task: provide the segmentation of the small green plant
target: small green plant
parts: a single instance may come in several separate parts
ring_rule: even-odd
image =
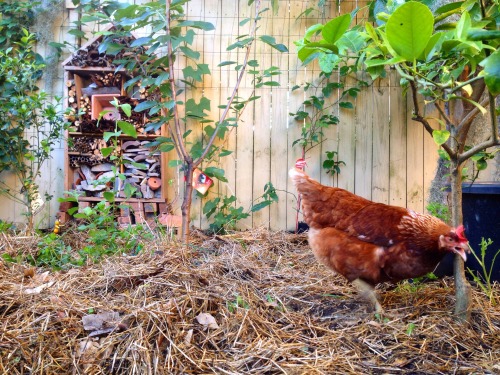
[[[346,165],[344,161],[338,160],[338,152],[336,151],[326,151],[326,153],[327,159],[323,161],[323,168],[326,170],[327,174],[331,174],[332,176],[341,172],[340,167]]]
[[[397,288],[398,292],[406,292],[412,294],[416,293],[423,288],[425,284],[424,281],[431,280],[436,280],[439,278],[431,272],[426,275],[402,281],[403,282],[398,283]]]
[[[209,226],[209,231],[215,234],[224,234],[229,230],[234,228],[236,223],[240,220],[246,218],[250,215],[248,212],[244,212],[244,207],[236,207],[233,205],[236,201],[236,197],[232,194],[231,196],[221,197],[217,197],[206,202],[203,208],[203,212],[207,218],[211,218],[213,214],[212,221]]]
[[[493,283],[491,279],[493,271],[495,261],[497,257],[500,253],[500,249],[496,252],[491,261],[488,269],[486,262],[486,255],[488,247],[494,242],[490,239],[481,238],[481,247],[479,255],[471,248],[471,252],[481,268],[481,274],[475,272],[469,268],[467,268],[468,272],[472,277],[474,281],[488,297],[491,304],[495,305],[496,303],[494,296],[495,291],[493,287]]]
[[[268,304],[272,306],[277,310],[283,312],[285,311],[283,304],[277,299],[272,296],[271,294],[267,293],[266,296],[266,300]]]
[[[212,221],[209,226],[209,231],[215,234],[223,234],[230,230],[234,229],[237,222],[250,216],[250,212],[256,212],[264,208],[277,201],[278,197],[274,186],[270,182],[265,185],[263,195],[257,199],[258,203],[253,204],[249,210],[245,212],[243,206],[235,207],[234,204],[237,200],[234,195],[223,197],[217,197],[206,202],[203,208],[203,212],[207,218],[211,218],[213,215]]]
[[[15,226],[11,223],[1,220],[0,221],[0,233],[7,233],[13,229],[14,227]]]
[[[417,326],[413,323],[409,323],[407,327],[406,333],[409,337],[410,336],[413,334],[416,327]]]
[[[437,202],[432,202],[428,204],[426,208],[429,213],[434,216],[444,221],[445,222],[449,222],[450,220],[450,215],[448,206],[444,204]]]
[[[145,230],[144,226],[137,224],[124,230],[120,227],[116,220],[115,210],[122,208],[120,205],[111,204],[107,201],[102,201],[97,203],[94,207],[87,207],[79,212],[74,214],[74,218],[82,220],[82,224],[78,226],[78,230],[89,233],[87,241],[89,244],[82,249],[82,253],[90,258],[94,261],[98,261],[103,256],[118,253],[136,254],[143,249],[143,240],[152,238],[151,233]]]
[[[250,306],[240,295],[236,294],[235,299],[234,301],[227,301],[226,303],[227,309],[228,307],[229,312],[233,313],[237,311],[238,308],[250,309]]]
[[[39,250],[36,256],[32,261],[33,264],[39,267],[47,266],[55,270],[65,269],[74,266],[82,266],[85,262],[85,258],[78,256],[72,249],[70,245],[66,245],[62,237],[53,233],[49,233],[41,239],[37,246]]]

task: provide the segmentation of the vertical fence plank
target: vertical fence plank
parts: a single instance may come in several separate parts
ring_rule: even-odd
[[[271,149],[270,164],[270,180],[277,191],[279,202],[271,205],[269,214],[270,226],[272,230],[286,229],[287,213],[287,196],[286,192],[287,186],[289,166],[287,156],[289,146],[287,136],[287,127],[289,115],[288,100],[288,83],[289,78],[288,71],[289,59],[293,50],[293,44],[290,43],[288,33],[290,23],[289,12],[289,1],[280,1],[279,6],[278,14],[273,16],[273,27],[272,34],[278,43],[282,43],[286,45],[289,51],[286,53],[280,53],[277,51],[273,51],[272,62],[274,66],[280,67],[282,74],[274,79],[280,82],[280,87],[272,87],[272,111],[270,135],[271,140],[270,151]]]
[[[355,140],[355,163],[354,167],[355,183],[355,188],[354,193],[368,199],[372,199],[372,181],[373,135],[372,123],[373,109],[373,85],[360,90],[357,96],[355,104],[355,127],[356,131]],[[366,80],[367,78],[363,76],[359,79]]]
[[[254,134],[254,142],[253,179],[254,183],[253,190],[253,199],[256,200],[263,194],[265,184],[270,181],[270,144],[273,107],[272,89],[269,85],[256,88],[255,94],[261,97],[256,102]],[[272,57],[273,53],[270,46],[260,41],[259,37],[265,35],[272,36],[273,32],[273,15],[270,9],[261,14],[255,49],[255,59],[258,60],[260,73],[269,68],[273,65]],[[260,226],[269,227],[269,206],[253,213],[253,226],[256,227]],[[265,83],[273,78],[264,78]]]
[[[390,95],[389,99],[390,109],[390,133],[389,137],[390,149],[389,170],[390,168],[389,193],[389,203],[393,205],[406,206],[407,196],[406,197],[407,175],[407,141],[407,112],[406,107],[407,103],[406,99],[402,94],[402,90],[399,83],[397,72],[389,71],[390,87]]]
[[[221,19],[218,26],[220,34],[220,40],[219,45],[215,47],[219,49],[218,60],[213,62],[214,67],[224,61],[237,61],[237,50],[226,51],[227,47],[233,43],[238,33],[238,28],[239,18],[234,16],[238,13],[238,3],[233,0],[222,0],[220,5]],[[237,181],[236,180],[236,161],[235,152],[237,143],[236,136],[237,131],[235,126],[228,130],[224,143],[224,148],[234,152],[226,157],[221,158],[221,168],[224,169],[228,182],[222,185],[221,194],[228,196],[235,195]],[[226,105],[230,97],[237,82],[237,72],[234,64],[216,68],[218,69],[220,77],[220,92],[219,99],[221,105]],[[227,118],[234,118],[235,114],[231,111],[227,114]],[[222,115],[223,110],[221,109],[218,114]]]
[[[372,182],[372,198],[374,201],[387,204],[389,201],[389,178],[390,172],[389,168],[390,152],[390,139],[389,100],[389,78],[377,79],[373,84],[372,96],[373,110],[372,116],[373,126],[373,135],[372,139],[373,147]]]
[[[424,152],[423,142],[424,130],[420,123],[411,120],[412,112],[408,110],[407,117],[407,171],[409,172],[407,178],[407,207],[419,212],[423,212],[424,201],[423,196],[424,193],[423,188],[424,158],[423,152]],[[413,108],[411,95],[408,95],[407,99],[409,108]],[[419,105],[423,105],[422,100]]]

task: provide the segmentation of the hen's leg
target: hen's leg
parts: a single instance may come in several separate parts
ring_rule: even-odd
[[[362,297],[369,301],[373,306],[375,310],[376,313],[383,313],[383,309],[377,298],[374,288],[371,285],[360,279],[355,279],[352,283],[358,290]]]

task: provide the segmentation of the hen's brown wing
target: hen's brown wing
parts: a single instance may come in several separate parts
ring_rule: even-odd
[[[305,222],[312,228],[317,228],[334,227],[341,230],[345,230],[350,226],[352,218],[356,213],[364,207],[372,203],[371,201],[355,195],[345,190],[339,188],[327,187],[312,179],[302,171],[292,169],[289,173],[298,191],[301,195],[302,203],[302,208]]]
[[[361,209],[354,215],[351,218],[347,232],[351,235],[356,237],[361,240],[381,246],[389,247],[404,240],[400,225],[402,218],[409,214],[407,209],[400,207],[377,203],[371,203]]]

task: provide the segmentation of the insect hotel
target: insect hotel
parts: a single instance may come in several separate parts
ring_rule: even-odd
[[[111,191],[116,202],[126,202],[127,206],[120,210],[118,219],[120,224],[125,225],[147,222],[152,225],[155,218],[168,211],[166,191],[162,177],[166,175],[166,156],[150,145],[160,136],[165,135],[165,125],[159,126],[145,112],[134,112],[135,106],[143,100],[153,99],[145,86],[141,87],[139,83],[132,87],[125,88],[125,83],[134,74],[118,67],[112,62],[120,58],[121,51],[117,55],[109,56],[99,51],[103,36],[90,40],[75,53],[63,62],[66,86],[65,90],[65,104],[67,108],[67,120],[71,123],[67,135],[67,146],[65,152],[65,191],[78,192],[78,207],[79,211],[106,199]],[[123,133],[115,137],[105,137],[106,132],[113,133],[119,130],[116,123],[122,120],[134,126],[137,136],[132,137]],[[69,220],[68,210],[71,204],[61,204],[59,216],[62,221]],[[113,41],[128,48],[135,38],[125,37]],[[128,117],[121,108],[125,104],[130,105],[131,112]]]

